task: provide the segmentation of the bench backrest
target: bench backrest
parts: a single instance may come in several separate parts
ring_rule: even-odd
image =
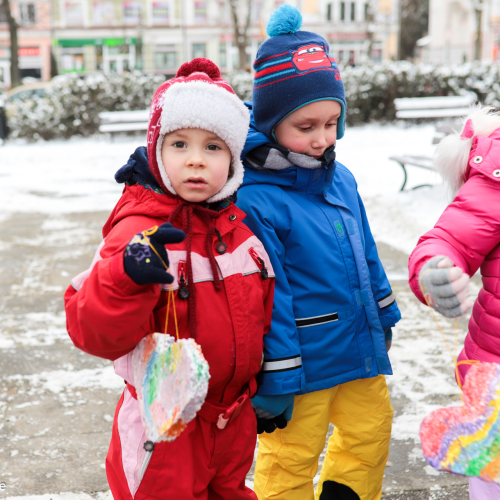
[[[114,123],[143,122],[149,122],[149,110],[136,110],[132,111],[122,111],[100,112],[99,116],[101,124],[110,123]]]
[[[476,97],[473,93],[462,96],[446,96],[432,97],[410,98],[399,98],[394,100],[396,111],[396,117],[402,119],[433,118],[440,118],[464,116],[470,112],[470,106],[476,101]]]

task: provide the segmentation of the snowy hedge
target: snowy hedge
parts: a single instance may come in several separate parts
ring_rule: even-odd
[[[471,91],[475,93],[480,102],[496,107],[500,107],[500,66],[496,64],[476,62],[453,66],[416,65],[403,61],[398,62],[386,62],[381,64],[344,68],[341,72],[346,89],[346,97],[348,105],[347,119],[350,124],[360,124],[372,121],[391,121],[395,119],[394,99],[401,97],[415,97],[460,95]]]
[[[88,75],[83,78],[73,74],[56,77],[43,98],[38,97],[28,100],[17,100],[8,104],[8,121],[11,138],[21,137],[29,139],[41,139],[68,138],[75,135],[88,136],[98,132],[99,120],[98,113],[102,111],[135,110],[148,108],[155,90],[166,79],[161,75],[143,75],[139,73],[126,73],[122,75],[108,75],[98,74]]]
[[[18,101],[9,104],[9,126],[12,137],[24,137],[30,139],[66,138],[75,135],[89,136],[97,132],[99,123],[98,112],[103,111],[144,109],[148,108],[155,90],[165,79],[160,75],[144,75],[137,73],[127,73],[123,75],[89,75],[82,78],[75,75],[57,76],[44,98],[36,98],[22,102]],[[402,61],[343,68],[341,72],[345,86],[348,107],[347,118],[349,124],[353,125],[376,121],[391,121],[395,119],[394,99],[398,97],[412,97],[458,95],[470,91],[476,92],[479,101],[500,108],[500,66],[492,63],[469,63],[453,66],[415,65]],[[239,96],[245,100],[251,100],[252,88],[252,77],[247,73],[234,73],[226,76]]]

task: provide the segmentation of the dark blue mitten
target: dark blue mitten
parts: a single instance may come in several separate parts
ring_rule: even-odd
[[[268,396],[253,396],[251,403],[257,418],[257,431],[259,435],[264,432],[271,433],[277,428],[281,429],[285,428],[292,417],[293,412],[295,395],[293,393],[289,394]]]
[[[124,268],[127,275],[138,285],[155,284],[169,284],[173,282],[173,277],[166,271],[169,263],[165,244],[182,242],[185,237],[185,233],[181,230],[174,228],[169,222],[162,225],[137,234],[131,239],[124,252]]]

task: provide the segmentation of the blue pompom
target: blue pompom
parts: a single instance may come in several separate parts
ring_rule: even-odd
[[[266,27],[267,34],[271,37],[282,34],[295,33],[302,27],[302,17],[298,9],[288,4],[284,4],[272,13]]]

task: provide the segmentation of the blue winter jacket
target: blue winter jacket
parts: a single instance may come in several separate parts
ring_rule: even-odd
[[[401,316],[379,257],[354,177],[346,167],[335,161],[326,167],[314,170],[297,167],[280,170],[256,170],[246,163],[244,182],[238,193],[237,205],[248,215],[244,221],[263,243],[270,257],[276,277],[274,305],[271,329],[264,339],[264,359],[258,395],[271,395],[291,393],[303,394],[331,387],[354,380],[392,373],[385,343],[384,332],[394,326]],[[253,148],[272,141],[256,130],[253,118],[242,158]]]

